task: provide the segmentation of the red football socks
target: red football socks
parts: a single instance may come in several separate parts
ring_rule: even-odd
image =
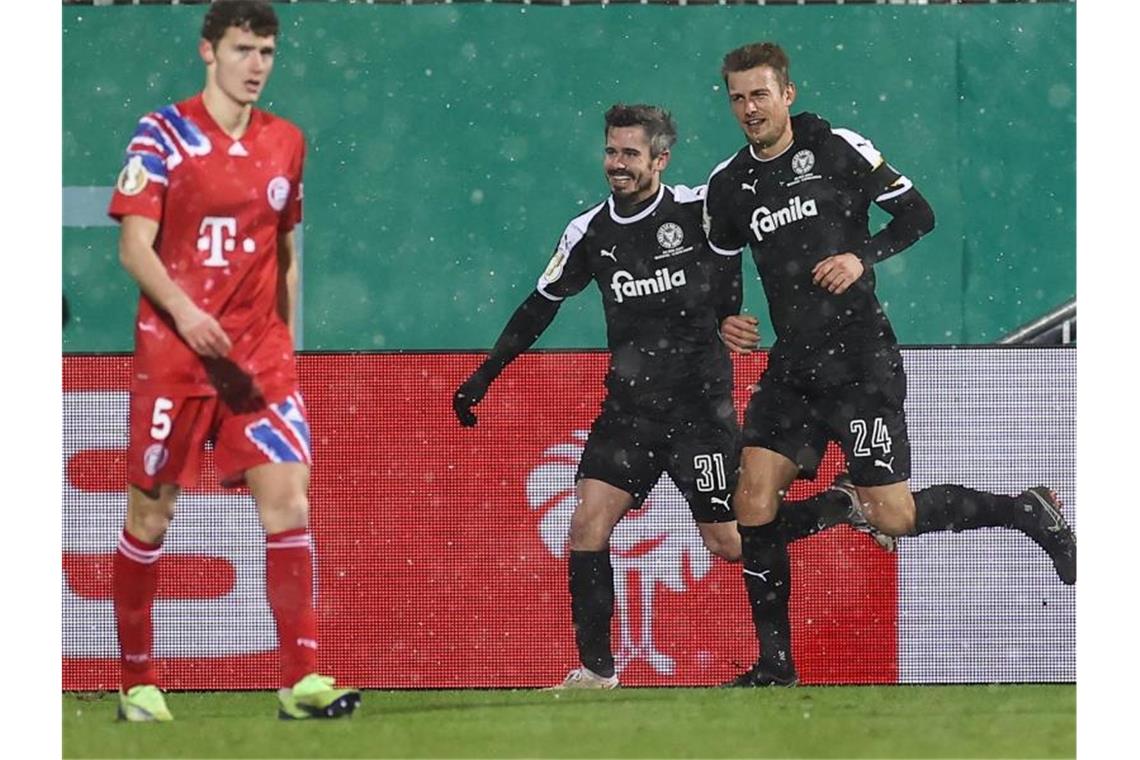
[[[283,686],[291,687],[304,676],[317,670],[317,627],[313,601],[312,559],[309,533],[306,528],[299,528],[266,536],[266,595],[275,619],[278,636]]]
[[[124,692],[139,684],[157,684],[153,663],[152,605],[156,594],[158,579],[158,561],[162,551],[161,543],[150,544],[133,537],[124,529],[121,535],[113,563],[113,596],[120,653],[121,685]]]

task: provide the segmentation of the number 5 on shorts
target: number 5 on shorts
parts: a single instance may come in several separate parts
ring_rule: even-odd
[[[169,412],[174,408],[174,402],[168,398],[162,397],[158,397],[155,401],[152,417],[152,426],[150,430],[151,437],[155,440],[161,441],[167,438],[171,432],[172,422]]]

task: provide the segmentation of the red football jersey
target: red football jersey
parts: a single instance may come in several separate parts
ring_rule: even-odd
[[[233,140],[215,123],[199,95],[143,116],[129,144],[108,212],[116,221],[127,215],[140,215],[160,222],[155,248],[169,275],[199,307],[216,318],[234,345],[225,362],[199,357],[178,334],[172,318],[141,294],[135,336],[133,389],[157,394],[212,395],[235,377],[248,376],[262,395],[272,396],[290,392],[296,380],[291,335],[277,311],[277,235],[291,230],[301,219],[304,140],[301,130],[286,120],[254,108],[247,130],[240,140]]]

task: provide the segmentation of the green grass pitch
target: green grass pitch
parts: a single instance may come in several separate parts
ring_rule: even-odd
[[[114,694],[63,694],[63,757],[331,758],[384,757],[786,757],[824,758],[1029,757],[1074,757],[1076,748],[1076,688],[1068,685],[805,687],[789,689],[628,689],[555,693],[529,690],[366,691],[362,708],[350,720],[278,722],[272,692],[174,692],[166,696],[176,722],[165,724],[116,723]]]

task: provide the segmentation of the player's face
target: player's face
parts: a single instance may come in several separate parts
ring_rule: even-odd
[[[247,29],[230,26],[215,47],[203,40],[199,51],[207,65],[211,82],[229,98],[242,105],[250,105],[256,102],[262,93],[273,67],[275,55],[275,38],[258,36]]]
[[[778,75],[770,66],[762,66],[738,72],[730,72],[727,76],[727,88],[733,113],[750,143],[762,150],[791,141],[790,107],[795,98],[795,85],[789,82],[786,87],[781,87]]]
[[[668,161],[668,150],[657,157],[651,157],[650,142],[642,126],[614,127],[608,129],[603,164],[605,174],[615,198],[634,203],[647,199],[658,191],[661,173]]]

